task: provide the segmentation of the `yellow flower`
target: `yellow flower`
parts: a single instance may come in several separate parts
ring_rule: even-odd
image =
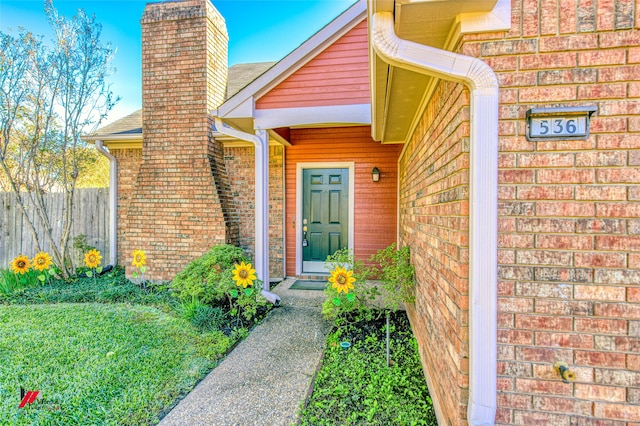
[[[327,280],[333,285],[331,286],[339,292],[337,293],[343,292],[348,295],[349,290],[354,288],[353,284],[356,279],[352,276],[354,272],[350,270],[346,270],[346,268],[337,266],[334,270],[330,272],[331,277]]]
[[[97,268],[100,264],[102,257],[99,251],[95,249],[93,249],[86,253],[84,257],[84,262],[87,268],[94,269],[92,268]]]
[[[10,264],[10,270],[17,274],[24,274],[29,271],[30,267],[31,267],[29,258],[24,255],[20,255],[13,259],[13,260]]]
[[[241,265],[235,264],[235,268],[233,271],[233,280],[236,281],[236,285],[245,287],[253,285],[253,281],[256,280],[256,270],[252,268],[252,263],[245,264],[245,262],[241,262]]]
[[[32,260],[33,264],[33,268],[38,271],[42,271],[47,270],[53,265],[51,256],[48,253],[40,251]]]
[[[146,265],[146,259],[145,252],[141,250],[134,250],[133,253],[133,260],[132,265],[137,268],[141,268],[142,266]]]

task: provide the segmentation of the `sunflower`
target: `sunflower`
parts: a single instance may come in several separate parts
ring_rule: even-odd
[[[332,287],[338,291],[338,293],[343,292],[348,295],[349,290],[354,288],[353,284],[356,279],[352,276],[354,272],[350,270],[346,270],[346,268],[337,266],[334,270],[331,271],[331,275],[328,281],[332,283]]]
[[[31,267],[29,258],[24,255],[20,255],[13,259],[13,260],[10,264],[10,270],[17,274],[24,274],[29,271],[30,267]]]
[[[132,265],[137,268],[141,268],[142,266],[146,265],[146,259],[145,252],[141,250],[134,250],[133,253],[133,260]]]
[[[241,265],[235,264],[235,268],[233,271],[233,280],[236,281],[236,285],[245,287],[253,285],[253,281],[256,280],[256,270],[252,268],[252,264],[250,263],[241,262]]]
[[[47,253],[42,251],[35,255],[32,261],[33,263],[33,268],[38,271],[42,271],[47,270],[52,266],[52,257]]]
[[[94,269],[92,268],[97,268],[100,264],[102,257],[99,251],[95,249],[93,249],[86,253],[84,257],[84,262],[87,268]]]

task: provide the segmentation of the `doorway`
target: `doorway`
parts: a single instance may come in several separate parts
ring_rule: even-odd
[[[298,275],[308,273],[328,273],[324,266],[327,256],[342,248],[353,248],[353,242],[353,202],[353,167],[330,164],[331,165],[299,167],[298,196],[298,248],[299,270]]]

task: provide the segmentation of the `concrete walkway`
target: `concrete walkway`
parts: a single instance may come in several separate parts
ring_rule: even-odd
[[[307,395],[313,377],[320,362],[326,336],[332,325],[323,319],[320,308],[325,296],[322,291],[295,290],[288,289],[295,279],[287,279],[272,290],[282,298],[281,306],[272,310],[262,324],[253,329],[248,337],[237,346],[207,377],[160,422],[161,426],[178,425],[288,425],[297,423],[299,410]]]

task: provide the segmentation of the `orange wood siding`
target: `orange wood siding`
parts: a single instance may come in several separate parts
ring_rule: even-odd
[[[358,104],[368,104],[370,100],[367,35],[367,25],[366,20],[359,24],[269,92],[256,101],[256,109],[268,109]]]
[[[296,274],[296,229],[294,223],[296,216],[296,172],[298,163],[315,162],[355,162],[354,247],[356,256],[360,259],[367,260],[370,255],[396,241],[397,205],[397,161],[402,145],[383,145],[370,139],[370,126],[304,129],[291,129],[291,147],[286,148],[285,159],[286,201],[286,264],[288,277]],[[371,172],[375,165],[381,172],[380,182],[372,183]]]

